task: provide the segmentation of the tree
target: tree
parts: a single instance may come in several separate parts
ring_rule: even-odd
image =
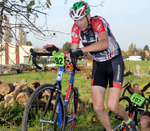
[[[32,42],[31,41],[27,41],[26,44],[26,46],[32,46]]]
[[[145,45],[143,49],[144,51],[148,50],[146,51],[150,52],[149,47],[148,45]]]
[[[63,50],[65,52],[69,49],[71,48],[71,43],[67,42],[63,45],[62,51]]]
[[[21,23],[20,25],[19,23],[19,32],[18,41],[20,44],[21,45],[25,45],[26,41],[26,33],[25,33],[23,28]]]
[[[139,56],[141,56],[141,59],[144,60],[145,58],[145,52],[142,50],[141,49],[138,53]]]
[[[135,54],[137,50],[136,48],[136,44],[131,43],[131,44],[128,49],[128,55],[131,56]]]
[[[127,52],[123,51],[121,51],[123,58],[128,58]]]
[[[31,32],[36,36],[39,38],[45,37],[47,31],[48,35],[47,38],[52,37],[51,33],[49,33],[49,30],[43,26],[42,27],[38,26],[37,28],[36,20],[37,20],[39,16],[44,15],[46,19],[47,12],[46,14],[44,11],[45,9],[45,12],[47,8],[50,8],[51,4],[50,0],[12,0],[4,0],[0,1],[0,38],[0,42],[5,41],[4,36],[4,29],[6,29],[7,21],[8,17],[10,18],[11,22],[10,24],[11,28],[10,27],[11,36],[20,44],[19,40],[18,40],[16,35],[17,33],[18,27],[20,27],[20,26],[24,29],[24,33]],[[45,22],[43,19],[43,25],[48,25],[44,23],[47,21],[46,20],[45,18]]]
[[[6,24],[5,27],[5,42],[10,43],[11,41],[11,36],[12,38],[11,33],[11,26],[10,25],[8,17],[5,21],[6,21],[5,24]]]

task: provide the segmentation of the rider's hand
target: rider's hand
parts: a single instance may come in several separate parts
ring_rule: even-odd
[[[69,61],[69,54],[68,56],[69,50],[68,50],[64,53],[67,61],[68,59]]]
[[[73,57],[78,56],[76,57],[83,56],[84,55],[83,50],[82,52],[81,48],[77,48],[75,49],[70,49],[70,56]]]
[[[57,53],[59,50],[55,45],[51,45],[47,44],[48,45],[43,46],[43,48],[50,52],[56,51]]]
[[[132,87],[131,86],[131,85],[129,82],[125,82],[125,86],[123,87],[128,88]]]

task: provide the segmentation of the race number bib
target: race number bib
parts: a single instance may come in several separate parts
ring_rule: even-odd
[[[54,52],[56,53],[52,53],[52,54],[54,57],[56,65],[62,67],[60,66],[64,66],[64,53],[60,52]]]
[[[132,102],[138,105],[139,106],[140,106],[144,103],[145,99],[144,97],[136,93],[134,93],[130,98],[131,102]]]

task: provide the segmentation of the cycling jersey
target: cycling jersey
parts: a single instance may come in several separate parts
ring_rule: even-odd
[[[98,34],[102,32],[107,32],[108,35],[109,45],[108,49],[104,50],[105,51],[95,52],[90,52],[91,54],[92,59],[99,62],[106,61],[115,57],[121,54],[120,48],[113,35],[110,29],[109,25],[105,19],[100,16],[93,16],[95,17],[91,17],[91,23],[88,29],[84,31],[80,31],[78,27],[77,27],[75,23],[72,28],[72,43],[74,43],[79,44],[80,40],[84,46],[87,46],[98,41]]]

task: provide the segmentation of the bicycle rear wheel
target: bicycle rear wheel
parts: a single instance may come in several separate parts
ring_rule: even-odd
[[[66,124],[65,131],[73,131],[74,125],[75,125],[75,121],[77,113],[78,98],[78,89],[74,87],[72,89],[71,87],[71,92],[70,93],[68,102],[66,110]]]
[[[123,120],[121,117],[120,117],[116,115],[111,111],[109,111],[109,115],[111,120],[111,124],[114,131],[123,131],[124,127],[123,122],[122,124]],[[131,102],[129,97],[125,96],[124,96],[120,98],[119,103],[119,104],[123,106],[127,114],[129,114],[129,110],[131,106]]]
[[[32,93],[32,94],[25,108],[23,116],[22,125],[22,131],[31,131],[35,130],[42,131],[63,131],[65,126],[65,108],[63,100],[63,98],[60,91],[56,89],[54,85],[49,84],[45,84],[40,86]],[[60,115],[58,112],[58,111],[62,113]]]

